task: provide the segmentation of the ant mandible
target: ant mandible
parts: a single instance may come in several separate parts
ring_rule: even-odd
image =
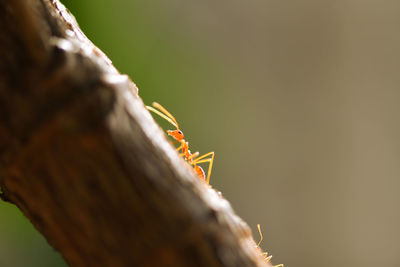
[[[268,256],[268,252],[262,252],[262,249],[261,251],[260,245],[263,240],[263,236],[261,230],[260,224],[257,224],[257,226],[259,233],[260,237],[260,241],[258,242],[257,247],[262,253],[264,257],[265,262],[270,262],[270,261],[272,257],[272,255]],[[284,267],[284,265],[283,264],[279,264],[279,265],[272,266],[275,267]]]
[[[180,143],[180,147],[176,148],[177,152],[181,151],[180,155],[183,156],[186,161],[193,166],[194,170],[199,177],[204,180],[209,184],[213,163],[215,152],[210,152],[199,157],[199,151],[192,154],[189,148],[189,143],[184,140],[184,134],[180,129],[178,123],[172,114],[168,112],[165,108],[158,103],[153,101],[152,106],[154,107],[146,106],[147,109],[153,112],[163,118],[176,127],[176,130],[167,130],[168,135],[172,137],[176,142]],[[205,179],[205,174],[203,168],[196,164],[206,163],[208,162],[209,164],[207,176],[207,179]]]

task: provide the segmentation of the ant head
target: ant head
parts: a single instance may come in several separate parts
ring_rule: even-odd
[[[184,139],[184,135],[182,131],[178,129],[176,130],[169,130],[167,131],[168,135],[172,136],[175,140],[180,141]]]

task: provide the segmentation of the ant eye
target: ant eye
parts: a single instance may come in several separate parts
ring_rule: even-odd
[[[177,132],[180,134],[182,134],[182,131]]]

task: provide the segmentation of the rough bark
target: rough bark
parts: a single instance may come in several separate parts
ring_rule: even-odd
[[[108,58],[85,37],[78,27],[74,19],[57,0],[0,0],[0,183],[3,193],[2,198],[18,206],[33,224],[62,255],[70,266],[269,266],[255,246],[248,227],[232,210],[229,203],[217,192],[196,178],[191,168],[179,157],[142,103],[134,83],[115,69]]]

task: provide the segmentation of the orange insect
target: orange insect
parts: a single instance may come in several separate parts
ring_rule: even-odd
[[[210,152],[199,157],[199,151],[192,154],[189,148],[189,143],[184,140],[184,134],[180,129],[178,123],[174,117],[162,106],[158,102],[153,102],[152,105],[154,107],[146,106],[147,109],[155,113],[166,120],[174,126],[176,127],[176,130],[167,130],[168,135],[172,137],[176,142],[180,143],[180,146],[176,150],[181,152],[180,155],[183,156],[186,161],[193,166],[194,170],[201,179],[206,180],[207,184],[209,184],[213,163],[215,152]],[[201,167],[196,164],[207,163],[209,163],[207,178],[205,178],[205,173],[202,167]]]
[[[257,226],[259,233],[260,237],[260,241],[258,242],[257,247],[260,251],[262,251],[260,247],[260,245],[263,240],[263,236],[261,230],[260,224],[257,224]],[[262,252],[263,256],[264,256],[264,260],[267,262],[271,262],[270,261],[272,257],[272,255],[268,256],[268,252]],[[284,267],[284,265],[283,264],[279,264],[279,265],[272,266],[275,267]]]

